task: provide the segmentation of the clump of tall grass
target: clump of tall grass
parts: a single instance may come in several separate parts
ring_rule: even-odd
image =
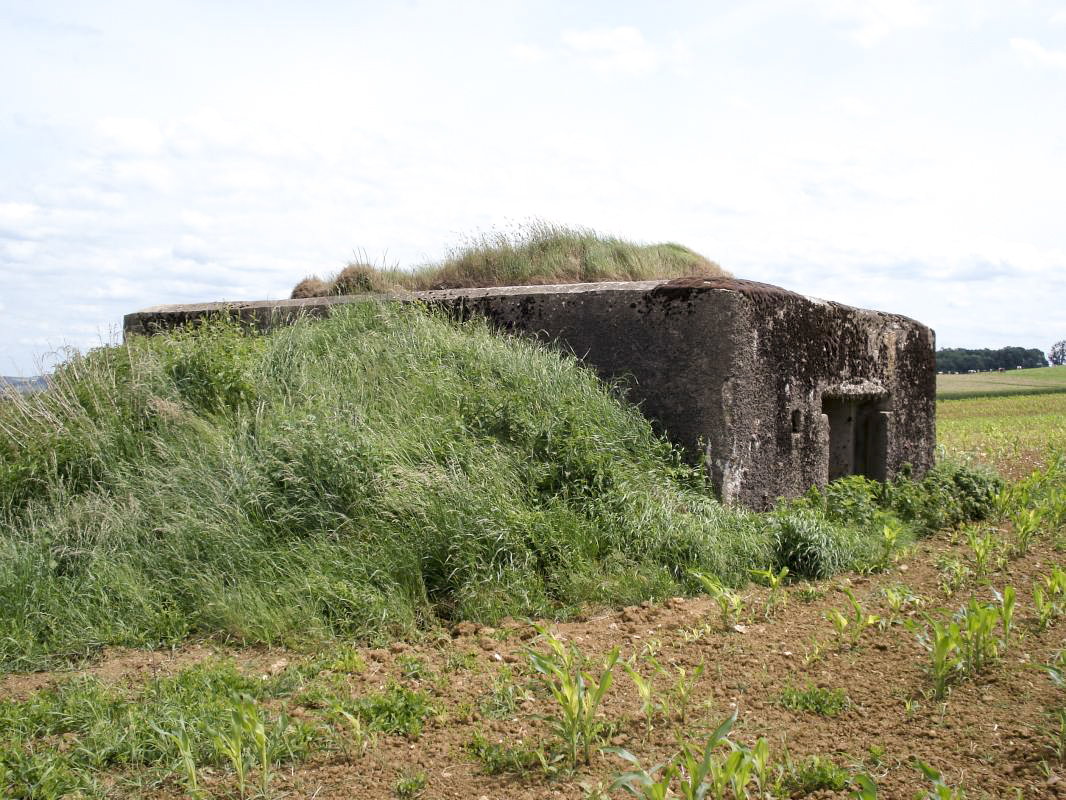
[[[4,403],[0,413],[0,664],[21,667],[88,653],[103,643],[152,644],[208,634],[248,642],[283,642],[336,635],[382,640],[441,619],[566,614],[587,602],[628,602],[675,593],[690,567],[739,583],[752,563],[768,563],[772,545],[751,514],[727,512],[707,493],[703,481],[630,405],[576,362],[530,341],[501,339],[480,323],[460,325],[416,309],[370,302],[346,308],[326,321],[298,325],[254,338],[220,321],[75,357],[59,368],[46,391]]]
[[[690,249],[674,243],[644,245],[597,233],[589,229],[562,226],[543,221],[535,221],[510,231],[494,231],[474,236],[450,251],[442,261],[417,267],[410,271],[394,267],[376,267],[362,260],[354,261],[331,279],[326,281],[312,276],[301,281],[293,290],[292,298],[343,294],[378,293],[435,289],[644,280],[693,276],[709,277],[727,275],[718,265]]]

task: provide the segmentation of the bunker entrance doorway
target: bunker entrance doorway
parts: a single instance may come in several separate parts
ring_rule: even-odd
[[[884,481],[887,475],[887,465],[889,426],[891,417],[890,404],[887,398],[869,399],[859,399],[847,397],[823,397],[822,412],[829,428],[828,481],[854,474],[863,475],[873,480]]]

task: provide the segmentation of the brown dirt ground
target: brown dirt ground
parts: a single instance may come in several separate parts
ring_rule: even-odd
[[[1040,633],[1033,624],[1032,586],[1063,558],[1045,537],[1026,557],[1010,561],[983,581],[972,577],[948,598],[937,565],[949,557],[974,566],[964,537],[943,534],[920,543],[885,572],[789,586],[786,606],[767,619],[761,613],[769,590],[749,586],[740,629],[725,631],[710,597],[676,598],[554,625],[553,630],[589,656],[592,671],[613,646],[641,662],[650,648],[666,670],[706,668],[693,691],[687,721],[658,717],[649,737],[633,684],[619,666],[602,710],[612,743],[630,749],[646,765],[656,765],[676,752],[679,727],[696,743],[734,710],[739,714],[732,737],[748,744],[765,735],[777,762],[787,750],[796,762],[809,755],[830,757],[840,766],[860,765],[878,780],[881,798],[912,798],[930,787],[912,763],[916,757],[938,768],[951,785],[965,787],[968,797],[1066,797],[1065,768],[1048,750],[1051,710],[1063,707],[1066,697],[1036,665],[1048,662],[1064,645],[1062,620]],[[552,740],[543,716],[551,714],[551,702],[529,665],[528,650],[539,646],[529,622],[506,621],[494,630],[463,622],[451,632],[417,642],[399,642],[386,649],[362,649],[366,670],[332,676],[353,697],[381,688],[391,678],[428,693],[437,712],[417,739],[382,735],[364,754],[320,753],[307,762],[279,768],[272,784],[277,796],[325,798],[394,797],[398,778],[423,771],[428,779],[423,798],[582,798],[582,784],[607,786],[624,765],[616,755],[599,753],[575,774],[546,775],[539,767],[520,774],[488,775],[464,747],[476,732],[507,746],[539,747]],[[943,703],[931,698],[927,654],[903,621],[920,623],[925,612],[943,619],[973,596],[987,601],[1008,583],[1017,589],[1016,633],[1002,660],[984,675],[956,683]],[[279,650],[232,650],[201,643],[174,652],[107,651],[99,663],[77,672],[131,685],[221,654],[233,658],[252,674],[272,672],[311,656]],[[834,718],[786,710],[777,701],[784,687],[844,688],[852,706]],[[855,647],[838,644],[825,614],[832,608],[849,611],[841,586],[850,587],[866,610],[887,621],[866,631]],[[16,697],[71,677],[72,671],[0,676],[0,697]],[[517,689],[517,707],[501,720],[484,713],[494,682],[509,675]],[[903,584],[922,602],[893,617],[883,589]],[[235,796],[232,776],[205,768],[201,778],[214,796]],[[424,664],[421,680],[404,679],[401,662],[414,656]],[[176,779],[150,796],[181,797]],[[657,696],[669,697],[672,678],[655,678]],[[848,793],[819,792],[811,797],[847,797]],[[312,714],[290,704],[289,714]]]

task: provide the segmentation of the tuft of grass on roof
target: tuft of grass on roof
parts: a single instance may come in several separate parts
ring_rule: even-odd
[[[665,279],[694,276],[709,277],[728,275],[718,264],[677,243],[638,244],[580,227],[569,227],[543,221],[536,221],[508,231],[497,230],[473,236],[451,250],[442,261],[420,266],[410,271],[394,267],[377,267],[360,260],[351,263],[331,279],[325,281],[313,276],[302,280],[293,291],[292,298],[346,294],[379,293],[443,289]]]

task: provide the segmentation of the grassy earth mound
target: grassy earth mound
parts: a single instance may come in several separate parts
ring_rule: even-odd
[[[578,363],[535,342],[498,337],[480,322],[458,324],[413,306],[368,302],[339,309],[326,322],[303,322],[259,338],[220,321],[92,352],[61,365],[44,392],[0,397],[0,667],[24,669],[83,656],[106,644],[150,646],[206,635],[249,643],[295,643],[339,637],[378,642],[457,619],[493,621],[505,616],[566,617],[581,609],[701,591],[696,571],[733,586],[745,583],[751,569],[788,567],[793,576],[819,576],[880,562],[889,528],[896,546],[943,525],[988,513],[998,484],[990,475],[946,464],[918,483],[906,479],[884,486],[854,477],[763,514],[722,507],[709,492],[702,471],[688,465],[613,388]]]
[[[641,245],[581,228],[571,228],[544,222],[536,222],[520,228],[515,233],[497,232],[480,235],[455,249],[440,263],[424,265],[411,271],[395,268],[379,268],[361,261],[353,262],[332,278],[324,281],[315,276],[304,279],[293,289],[292,298],[335,295],[458,288],[558,284],[611,281],[632,281],[693,276],[710,277],[729,275],[717,265],[694,251],[675,243]]]

